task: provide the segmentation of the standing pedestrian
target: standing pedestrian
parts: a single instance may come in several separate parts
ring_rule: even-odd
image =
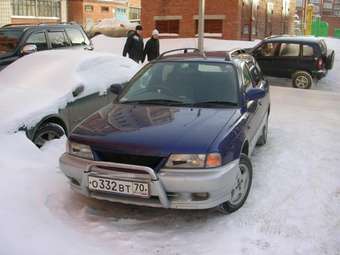
[[[128,53],[129,58],[133,59],[135,62],[140,63],[138,62],[143,62],[143,54],[144,44],[142,34],[142,30],[143,30],[142,26],[138,25],[135,30],[129,35],[127,39],[124,47],[123,54],[124,58]]]
[[[144,62],[146,55],[147,57],[149,62],[159,57],[160,53],[159,35],[159,31],[156,29],[154,30],[153,30],[151,38],[147,41],[144,51],[143,58],[143,62]]]

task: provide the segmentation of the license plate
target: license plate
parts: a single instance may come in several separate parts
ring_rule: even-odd
[[[89,175],[88,180],[89,189],[95,191],[99,191],[111,193],[120,194],[130,195],[144,197],[150,197],[149,192],[149,187],[148,183],[129,181],[116,180],[102,177],[90,176]]]

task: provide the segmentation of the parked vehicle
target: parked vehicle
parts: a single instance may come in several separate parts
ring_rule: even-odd
[[[68,24],[43,24],[39,25],[15,24],[6,25],[0,28],[0,70],[2,69],[19,58],[25,55],[38,51],[54,49],[80,47],[91,50],[93,49],[92,44],[83,30],[81,26],[74,23],[70,23]]]
[[[156,60],[148,64],[134,76],[122,91],[120,84],[113,86],[112,90],[119,95],[113,103],[94,114],[81,123],[69,136],[67,152],[60,157],[60,168],[70,180],[71,187],[85,196],[117,202],[155,207],[186,209],[201,209],[217,207],[224,213],[236,211],[244,204],[251,187],[253,171],[250,157],[256,144],[263,145],[267,142],[268,119],[270,111],[269,84],[263,78],[260,68],[252,56],[235,51],[198,53],[198,49],[183,49],[187,53],[175,54],[178,50],[164,53]]]
[[[13,132],[20,130],[25,131],[28,138],[39,147],[43,146],[46,142],[69,134],[75,126],[96,111],[112,102],[116,95],[110,91],[110,87],[113,83],[127,81],[139,70],[139,65],[130,59],[108,53],[102,53],[86,51],[54,50],[56,51],[44,51],[29,55],[19,59],[3,70],[0,75],[0,104],[4,106],[0,108],[0,131]]]
[[[329,70],[333,68],[335,54],[333,50],[329,50],[324,40],[316,37],[292,36],[273,36],[265,39],[253,48],[245,50],[254,56],[259,64],[264,74],[270,76],[279,77],[292,78],[293,87],[304,89],[308,89],[312,86],[314,78],[319,80],[325,76]]]
[[[137,24],[139,23],[134,23],[127,21],[120,21],[116,19],[103,19],[87,29],[87,31],[86,31],[90,38],[91,38],[98,35],[103,35],[111,37],[127,37],[130,31],[134,31]]]

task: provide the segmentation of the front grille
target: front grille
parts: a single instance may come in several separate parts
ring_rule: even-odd
[[[165,158],[161,157],[148,156],[134,155],[120,154],[104,151],[100,151],[96,150],[95,153],[95,160],[100,161],[110,162],[117,163],[135,165],[144,166],[149,167],[153,169],[158,169],[162,164]]]

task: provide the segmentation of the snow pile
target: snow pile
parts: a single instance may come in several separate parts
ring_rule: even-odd
[[[59,108],[64,107],[67,103],[94,93],[98,92],[102,94],[106,92],[108,87],[115,83],[121,83],[130,79],[135,72],[140,68],[137,64],[129,59],[118,56],[108,53],[101,53],[85,51],[71,50],[58,50],[54,51],[45,51],[23,57],[3,70],[0,76],[0,99],[1,105],[6,106],[0,108],[0,130],[16,130],[19,126],[26,125],[30,126],[41,120],[41,118],[49,114],[57,113]],[[72,91],[79,86],[84,86],[84,90],[77,98],[73,97]]]

